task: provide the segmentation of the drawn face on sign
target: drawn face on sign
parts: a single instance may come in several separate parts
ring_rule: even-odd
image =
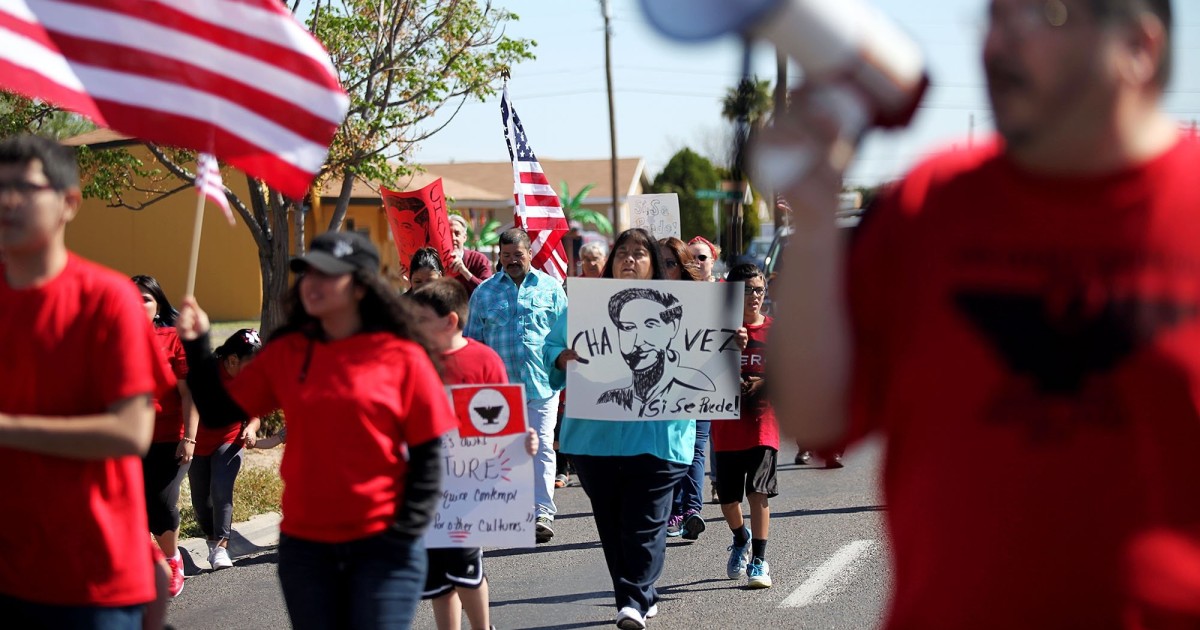
[[[683,306],[675,295],[654,289],[642,288],[629,288],[614,294],[609,301],[609,316],[616,328],[619,350],[624,361],[631,371],[632,381],[629,386],[605,392],[597,399],[597,404],[614,403],[632,410],[637,400],[640,415],[654,414],[674,391],[681,389],[714,391],[713,383],[706,375],[695,369],[679,365],[680,353],[671,347],[680,330],[683,314]]]
[[[657,368],[660,373],[670,346],[679,329],[679,320],[668,321],[669,316],[664,305],[656,301],[647,299],[636,299],[626,303],[621,310],[616,323],[620,350],[627,364],[634,372]]]
[[[406,209],[398,211],[396,222],[401,232],[401,237],[405,243],[422,247],[428,244],[428,211],[423,206],[417,211]]]

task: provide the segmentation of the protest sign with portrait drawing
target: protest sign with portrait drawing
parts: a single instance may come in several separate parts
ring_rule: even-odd
[[[569,343],[581,358],[568,364],[566,415],[573,418],[615,420],[727,419],[740,417],[740,356],[737,329],[742,325],[743,283],[702,283],[571,278],[568,282],[571,301],[568,310]]]
[[[451,260],[453,248],[451,229],[441,177],[423,188],[413,191],[397,192],[381,186],[380,194],[387,213],[388,221],[399,256],[399,264],[406,270],[416,251],[425,247],[432,247],[439,252],[444,266]]]

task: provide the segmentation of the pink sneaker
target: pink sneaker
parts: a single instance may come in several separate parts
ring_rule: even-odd
[[[182,592],[184,585],[184,574],[181,554],[177,551],[176,556],[166,559],[170,572],[168,583],[168,593],[171,598],[175,598]]]

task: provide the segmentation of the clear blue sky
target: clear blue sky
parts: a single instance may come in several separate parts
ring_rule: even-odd
[[[733,39],[701,45],[678,45],[661,38],[646,24],[636,0],[613,0],[613,66],[619,156],[645,158],[652,177],[678,149],[686,146],[708,156],[719,149],[727,125],[720,116],[720,99],[740,77],[741,44]],[[508,27],[510,35],[537,40],[536,60],[514,67],[509,89],[535,151],[543,158],[607,158],[610,152],[604,65],[604,35],[599,0],[497,0],[522,18]],[[977,137],[988,132],[990,123],[979,58],[980,26],[987,0],[874,0],[877,5],[913,35],[927,55],[934,84],[915,122],[907,131],[871,134],[848,176],[851,183],[872,183],[898,177],[919,157],[939,147],[966,140],[972,114]],[[417,162],[507,160],[497,98],[486,103],[468,102],[446,129],[423,143],[414,154]],[[1174,0],[1176,67],[1164,108],[1182,120],[1200,119],[1200,1]],[[774,50],[761,46],[755,50],[755,71],[764,78],[774,79]]]

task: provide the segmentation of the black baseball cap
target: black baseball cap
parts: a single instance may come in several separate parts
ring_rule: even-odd
[[[309,266],[329,275],[338,275],[351,273],[361,268],[378,274],[380,266],[380,257],[376,248],[366,236],[357,232],[326,232],[313,239],[306,254],[290,259],[290,267],[293,272],[304,272]]]

